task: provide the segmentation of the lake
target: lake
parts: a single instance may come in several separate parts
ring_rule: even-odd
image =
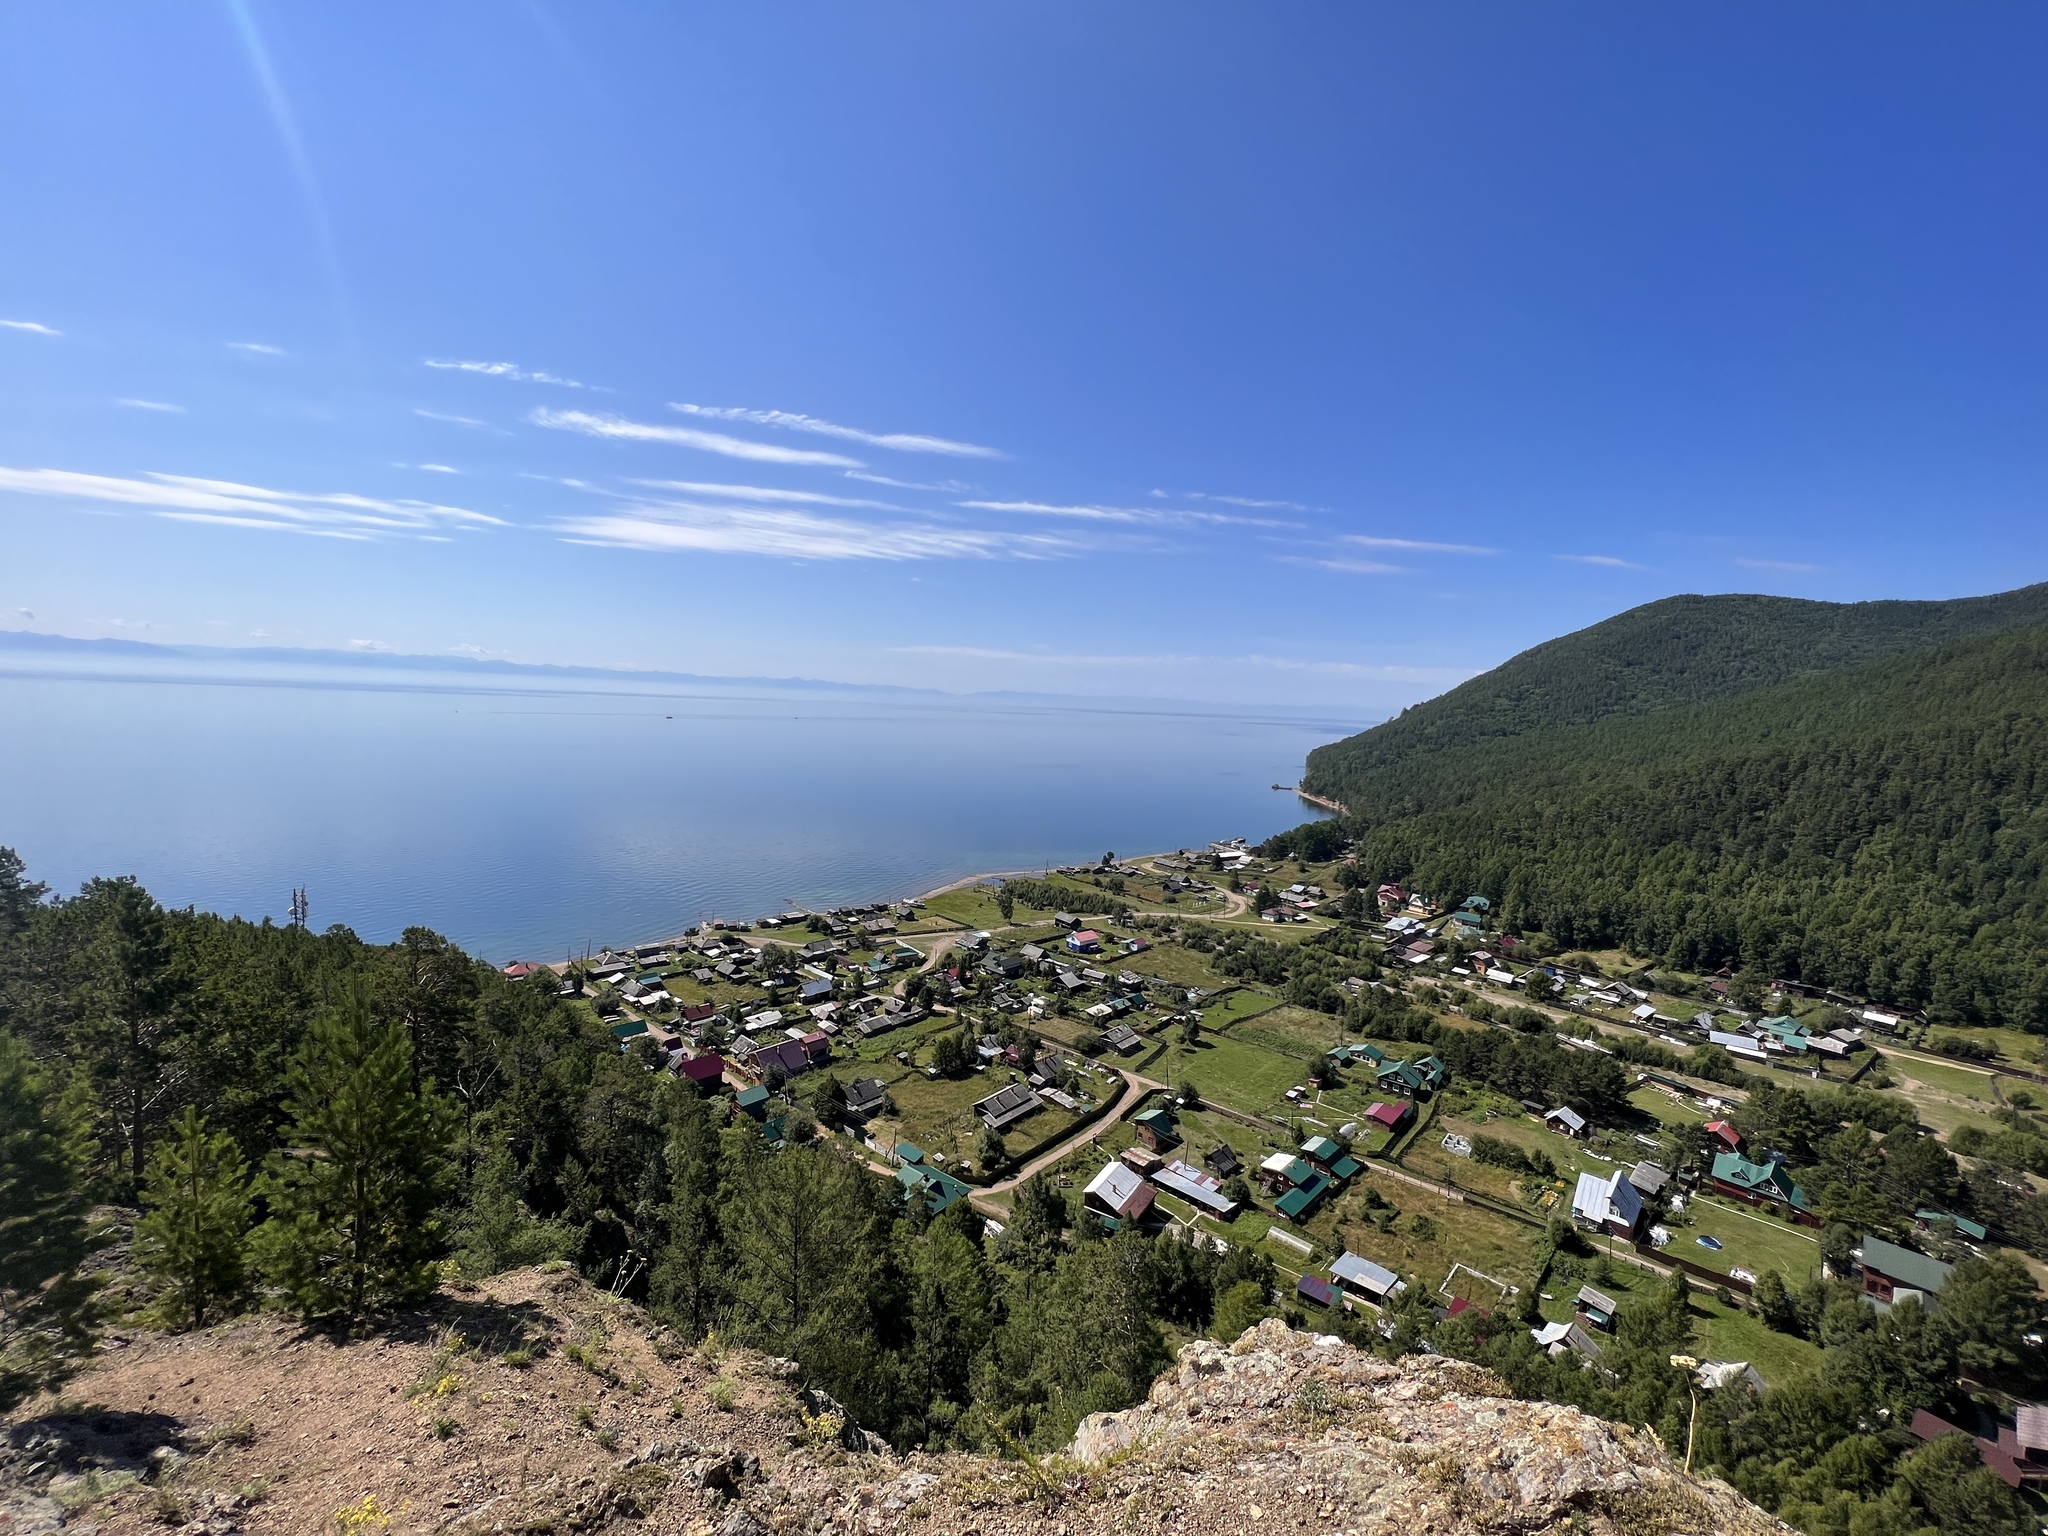
[[[689,682],[494,679],[293,668],[49,664],[46,657],[0,663],[8,745],[0,753],[0,843],[17,848],[34,876],[65,892],[94,875],[135,874],[163,903],[284,921],[293,887],[307,887],[314,927],[343,923],[376,942],[423,923],[489,959],[553,959],[609,943],[646,942],[700,921],[913,895],[979,872],[1023,870],[1243,836],[1256,840],[1320,813],[1272,785],[1296,783],[1309,748],[1362,727],[1363,720],[1215,707]]]

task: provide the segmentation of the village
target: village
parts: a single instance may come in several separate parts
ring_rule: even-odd
[[[1829,1273],[1853,1280],[1874,1309],[1913,1294],[1934,1307],[1953,1263],[2000,1246],[1987,1224],[1931,1203],[1849,1231],[1783,1151],[1737,1129],[1758,1074],[1795,1095],[1852,1087],[1902,1099],[1927,1136],[1953,1142],[1998,1133],[1997,1108],[2033,1104],[2025,1084],[2040,1079],[2027,1037],[1953,1042],[1912,1012],[1763,977],[1656,973],[1617,954],[1546,954],[1541,939],[1496,932],[1485,896],[1440,902],[1390,883],[1364,886],[1340,857],[1304,864],[1226,840],[1198,849],[963,884],[916,899],[699,925],[673,938],[552,966],[508,965],[514,977],[545,970],[634,1057],[716,1099],[770,1142],[833,1136],[923,1216],[968,1200],[999,1236],[1027,1179],[1057,1190],[1076,1223],[1138,1227],[1219,1251],[1251,1245],[1272,1259],[1291,1317],[1342,1308],[1369,1318],[1421,1300],[1442,1316],[1513,1315],[1545,1350],[1599,1367],[1623,1302],[1684,1271],[1704,1316],[1700,1383],[1777,1382],[1818,1367],[1820,1348],[1762,1317],[1758,1293]],[[1428,1043],[1375,1032],[1397,1010],[1467,1035],[1554,1036],[1562,1058],[1620,1070],[1620,1097],[1458,1074]],[[2009,1482],[2048,1468],[2048,1446],[1990,1438],[1984,1459]],[[1274,956],[1315,956],[1329,982],[1280,979]]]

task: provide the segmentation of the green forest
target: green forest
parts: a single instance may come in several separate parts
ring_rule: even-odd
[[[1917,650],[1727,696],[1583,722],[1543,723],[1534,711],[1516,735],[1475,734],[1440,749],[1350,751],[1378,731],[1317,753],[1307,787],[1342,798],[1361,880],[1393,879],[1451,900],[1483,893],[1506,932],[1544,934],[1563,947],[1620,947],[1681,970],[1751,969],[1925,1010],[1936,1020],[2048,1030],[2048,973],[2034,961],[2048,940],[2043,862],[2048,833],[2048,629],[2032,626]],[[1332,840],[1336,825],[1318,821],[1272,841],[1275,852]]]

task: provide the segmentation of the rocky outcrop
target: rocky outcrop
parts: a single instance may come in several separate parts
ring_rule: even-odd
[[[1178,1369],[1157,1381],[1145,1405],[1084,1420],[1069,1454],[1084,1466],[1112,1469],[1116,1482],[1160,1494],[1178,1487],[1191,1513],[1220,1502],[1270,1525],[1373,1536],[1468,1531],[1782,1532],[1786,1529],[1723,1484],[1692,1479],[1675,1466],[1654,1440],[1564,1406],[1512,1400],[1492,1374],[1469,1364],[1427,1356],[1388,1363],[1328,1337],[1294,1332],[1272,1319],[1228,1347],[1201,1340],[1182,1349]]]
[[[1328,1339],[1265,1322],[1231,1347],[1196,1341],[1137,1409],[1088,1418],[1065,1453],[1033,1461],[892,1454],[824,1395],[802,1387],[791,1364],[715,1344],[686,1349],[632,1306],[560,1272],[523,1271],[456,1294],[361,1337],[316,1336],[273,1317],[246,1318],[199,1334],[120,1336],[66,1395],[19,1411],[0,1435],[0,1533],[97,1531],[98,1536],[324,1532],[454,1533],[631,1531],[680,1536],[1116,1536],[1163,1531],[1205,1536],[1433,1536],[1437,1533],[1779,1533],[1785,1530],[1721,1485],[1687,1478],[1652,1440],[1560,1406],[1514,1401],[1481,1369],[1430,1357],[1387,1363]]]

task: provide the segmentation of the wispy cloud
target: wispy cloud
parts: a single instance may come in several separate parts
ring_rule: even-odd
[[[50,337],[61,337],[64,333],[39,322],[23,320],[0,320],[0,327]]]
[[[457,371],[505,379],[517,382],[534,383],[580,389],[592,387],[572,379],[556,376],[542,371],[523,369],[514,363],[461,360],[425,359],[425,366],[435,369]]]
[[[1276,528],[1300,527],[1294,522],[1185,509],[1137,508],[1089,504],[1051,504],[1028,501],[967,500],[957,504],[970,509],[1147,526],[1234,525]]]
[[[861,461],[833,453],[787,448],[690,428],[637,422],[609,414],[538,408],[527,417],[534,424],[608,439],[661,442],[758,462],[835,467],[861,467]]]
[[[224,343],[228,348],[248,354],[268,356],[284,356],[284,348],[264,343],[235,341]]]
[[[1333,557],[1283,556],[1274,557],[1278,563],[1299,564],[1349,574],[1362,574],[1375,575],[1404,573],[1407,568],[1387,563],[1339,556]]]
[[[446,413],[416,406],[413,413],[421,418],[504,434],[504,430],[481,420],[459,415]]]
[[[418,470],[444,474],[455,474],[459,472],[451,466],[438,463],[425,462],[415,466]]]
[[[1251,509],[1272,509],[1308,512],[1314,509],[1304,504],[1282,499],[1265,499],[1196,492],[1175,493],[1164,489],[1155,488],[1148,491],[1148,495],[1156,499],[1180,499],[1216,502]]]
[[[1366,548],[1479,555],[1494,555],[1501,552],[1495,548],[1454,543],[1429,542],[1396,537],[1360,535],[1340,535],[1338,541]]]
[[[676,491],[707,497],[735,499],[748,502],[779,502],[902,511],[906,509],[891,503],[859,498],[840,497],[821,493],[740,484],[643,479],[635,479],[627,483],[652,489]]]
[[[892,451],[935,454],[960,457],[1004,458],[997,449],[921,434],[868,432],[799,413],[731,407],[709,407],[686,403],[671,403],[671,409],[701,418],[761,425],[834,437]]]
[[[423,536],[452,527],[503,526],[501,519],[473,511],[416,500],[388,500],[343,493],[312,494],[275,490],[232,482],[156,473],[137,479],[60,470],[0,468],[0,491],[139,507],[173,520],[350,539],[365,539],[404,535]]]
[[[1601,567],[1637,570],[1644,569],[1641,565],[1621,558],[1602,554],[1557,554],[1552,557],[1558,560]]]
[[[1733,563],[1744,568],[1762,571],[1803,574],[1817,571],[1819,567],[1813,564],[1760,558],[1736,557]]]
[[[184,414],[185,410],[183,406],[171,403],[137,398],[119,398],[115,403],[124,407],[162,413]]]
[[[893,488],[957,494],[976,488],[964,482],[952,480],[933,483],[913,482],[859,470],[847,470],[843,472],[845,478],[887,486]]]
[[[973,558],[1048,558],[1070,553],[1075,546],[1065,539],[907,522],[869,523],[783,506],[733,505],[710,502],[666,501],[629,506],[614,512],[565,518],[555,525],[570,541],[646,550],[760,555],[814,561],[874,560],[891,561]]]

